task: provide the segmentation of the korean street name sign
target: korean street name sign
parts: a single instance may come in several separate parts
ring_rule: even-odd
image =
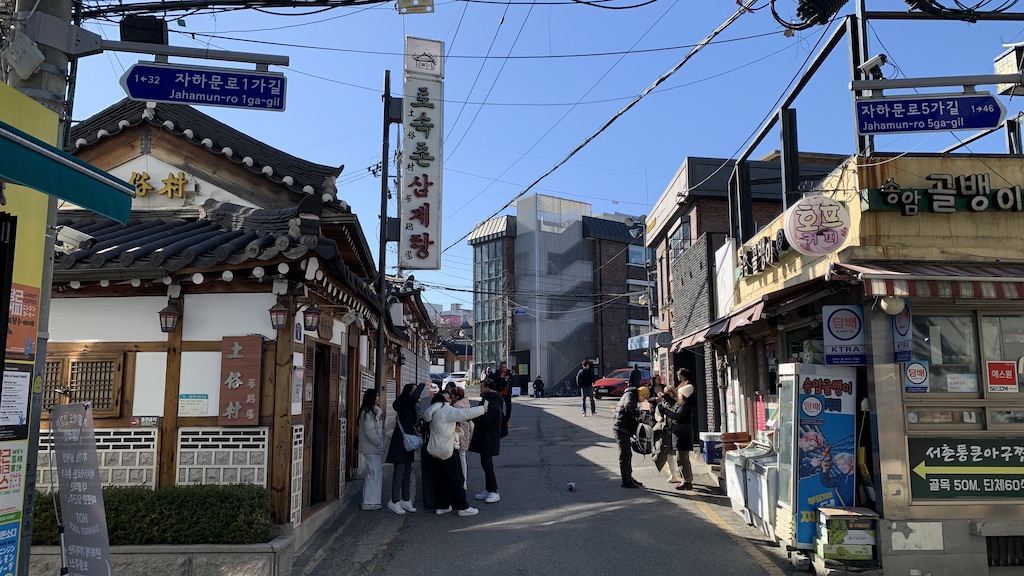
[[[961,93],[963,94],[906,96],[858,99],[855,106],[856,110],[857,133],[863,135],[894,134],[920,132],[941,132],[955,130],[984,130],[998,127],[1004,120],[1006,111],[999,99],[988,93]]]
[[[399,228],[398,263],[400,269],[440,270],[443,143],[443,67],[442,63],[443,43],[407,37],[403,97],[403,143],[401,188],[399,192]]]
[[[119,80],[130,100],[227,107],[256,110],[284,111],[285,107],[287,79],[282,73],[251,71],[237,69],[157,63],[139,63],[132,65]]]
[[[92,415],[87,404],[77,403],[64,405],[55,405],[51,408],[50,425],[54,435],[54,448],[60,495],[61,517],[65,524],[64,546],[69,576],[108,576],[111,572],[111,564],[107,529]]]
[[[908,441],[911,475],[911,495],[914,500],[947,499],[1024,499],[1024,438],[965,438],[938,437],[918,438],[910,437]]]
[[[1022,186],[1018,184],[1002,187],[992,186],[990,173],[970,174],[930,174],[924,179],[932,185],[928,188],[904,188],[891,177],[879,189],[868,189],[861,192],[869,211],[898,211],[904,216],[915,216],[924,211],[931,213],[982,212],[993,211],[1016,212],[1024,211],[1024,198],[1022,194]]]
[[[218,426],[255,426],[259,424],[262,374],[263,337],[259,335],[247,336],[224,337],[222,341],[220,383],[220,397],[218,413]]]

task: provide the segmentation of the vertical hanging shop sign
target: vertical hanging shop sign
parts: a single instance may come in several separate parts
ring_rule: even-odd
[[[822,311],[825,322],[824,342],[826,365],[866,365],[866,342],[863,321],[863,308],[858,305],[840,305],[838,306],[823,306]]]
[[[251,426],[258,425],[260,412],[262,354],[263,336],[223,337],[222,348],[219,408],[218,413],[218,426]]]
[[[912,337],[911,306],[909,300],[902,311],[892,317],[892,330],[893,340],[894,362],[898,363],[910,361],[912,356]]]
[[[406,36],[403,99],[403,145],[402,168],[399,186],[399,220],[400,230],[398,256],[399,268],[440,270],[441,231],[443,108],[443,42]]]

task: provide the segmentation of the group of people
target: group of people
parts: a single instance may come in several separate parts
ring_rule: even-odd
[[[512,375],[503,361],[497,371],[488,375],[480,384],[481,401],[473,407],[464,390],[451,383],[443,390],[432,396],[422,397],[426,384],[407,384],[392,404],[396,423],[387,451],[386,462],[394,465],[388,510],[399,515],[418,511],[412,504],[411,489],[412,465],[415,459],[415,451],[406,449],[403,436],[421,434],[425,441],[420,449],[422,491],[424,507],[435,510],[438,515],[454,512],[461,517],[479,514],[478,508],[470,506],[467,497],[467,452],[479,453],[485,480],[484,490],[475,495],[475,499],[489,504],[500,501],[493,460],[500,452],[500,439],[507,434],[511,411],[511,389]],[[384,444],[378,391],[371,389],[364,392],[358,415],[358,450],[365,460],[362,510],[377,510],[382,508],[382,458]]]
[[[677,371],[677,385],[667,385],[653,379],[650,387],[639,385],[641,380],[638,367],[634,366],[629,383],[617,405],[613,424],[619,455],[621,486],[625,488],[639,488],[643,486],[632,474],[632,442],[643,417],[641,403],[648,400],[653,414],[654,449],[654,462],[659,471],[668,468],[669,482],[674,483],[677,490],[693,489],[693,474],[689,454],[693,446],[693,433],[692,422],[696,401],[690,370],[682,368]],[[675,467],[668,462],[675,455]]]

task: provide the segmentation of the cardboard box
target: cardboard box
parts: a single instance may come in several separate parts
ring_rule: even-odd
[[[724,444],[720,441],[713,441],[701,440],[701,451],[703,462],[706,464],[720,464],[722,461],[723,453],[722,448]]]
[[[823,558],[842,561],[846,560],[853,561],[857,561],[872,560],[874,556],[874,546],[868,545],[844,544],[825,544],[819,539],[815,539],[816,545],[815,551],[817,555]]]
[[[727,433],[722,433],[721,436],[722,441],[727,443],[730,442],[736,442],[745,443],[750,441],[750,434],[747,432],[729,432]]]
[[[823,544],[836,545],[877,545],[877,514],[869,509],[852,507],[822,507],[818,509],[819,517],[817,532],[818,538]]]

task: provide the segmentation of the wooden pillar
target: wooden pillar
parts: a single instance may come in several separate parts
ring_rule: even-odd
[[[170,299],[180,313],[175,331],[167,334],[166,349],[167,353],[165,375],[165,385],[163,415],[160,421],[159,448],[159,470],[157,487],[175,486],[177,478],[176,466],[178,431],[178,401],[180,390],[182,339],[184,316],[184,298]]]
[[[269,480],[276,523],[286,523],[290,522],[292,449],[291,408],[291,385],[293,369],[293,354],[294,314],[289,314],[285,327],[277,331],[274,352],[274,368],[270,384],[273,388],[273,418],[270,432],[272,449],[269,458]],[[280,296],[283,304],[292,312],[295,308],[294,296],[290,295]]]

